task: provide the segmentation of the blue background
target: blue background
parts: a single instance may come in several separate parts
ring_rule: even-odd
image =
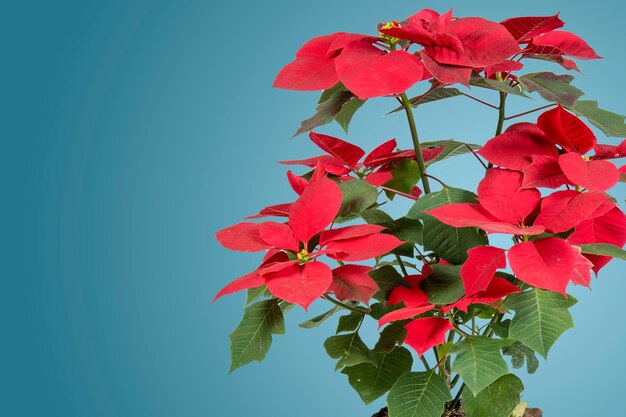
[[[582,63],[576,84],[605,107],[624,114],[624,6],[617,2],[527,1],[516,4],[498,1],[275,1],[219,2],[197,1],[17,2],[3,7],[0,30],[3,55],[2,86],[2,263],[0,414],[8,416],[350,416],[369,416],[383,405],[382,400],[365,407],[323,352],[322,340],[334,331],[334,322],[310,331],[296,327],[306,315],[298,308],[288,314],[288,335],[277,337],[264,364],[254,363],[228,375],[229,347],[227,335],[239,321],[243,299],[241,293],[210,304],[212,297],[225,283],[257,266],[259,254],[230,253],[217,245],[212,234],[265,206],[294,199],[278,160],[310,156],[316,152],[305,136],[288,140],[300,121],[311,114],[318,95],[271,89],[272,79],[303,42],[314,36],[341,30],[373,34],[378,21],[401,19],[426,6],[444,11],[453,6],[457,16],[478,15],[497,21],[510,16],[561,12],[568,29],[582,35],[605,60]],[[567,331],[535,375],[523,378],[527,387],[523,399],[543,408],[546,416],[614,415],[622,411],[625,329],[623,319],[624,263],[612,262],[589,290],[574,289],[581,302],[572,310],[577,328]],[[418,123],[424,140],[453,138],[482,143],[493,134],[496,115],[491,109],[457,98],[418,109]],[[394,136],[404,148],[411,144],[402,114],[383,116],[394,102],[379,98],[355,116],[349,138],[367,150]],[[461,158],[436,170],[453,185],[474,188],[480,169],[472,158]],[[532,108],[534,104],[512,98],[512,111]],[[375,325],[369,322],[365,337],[371,343]],[[319,131],[344,136],[335,125]],[[621,202],[626,196],[623,183],[615,191]],[[546,64],[540,67],[562,72],[560,68]]]

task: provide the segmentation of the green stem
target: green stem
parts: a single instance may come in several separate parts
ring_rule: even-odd
[[[409,99],[405,92],[400,95],[406,114],[410,129],[417,162],[420,170],[421,178],[425,194],[429,194],[431,191],[429,182],[426,174],[426,170],[422,152],[416,127],[411,104]]]
[[[400,256],[399,255],[395,255],[396,258],[399,264],[400,268],[402,272],[405,277],[409,275],[403,262]]]
[[[503,92],[499,92],[500,100],[498,108],[499,115],[495,136],[501,135],[500,134],[502,133],[504,121],[506,120],[505,109],[507,94]]]
[[[530,114],[544,109],[552,107],[557,105],[556,103],[552,103],[547,105],[536,108],[531,110],[516,114],[511,116],[505,117],[505,120],[508,120],[516,118]]]
[[[426,359],[423,354],[420,358],[427,371],[430,371],[431,369],[431,368]]]
[[[366,310],[361,308],[350,306],[339,301],[334,299],[331,297],[327,295],[323,295],[322,298],[338,306],[351,311],[361,314],[368,314],[370,313]]]
[[[464,390],[466,385],[463,383],[459,389],[449,408],[449,410],[454,410],[457,405],[460,401],[461,400],[461,396]]]

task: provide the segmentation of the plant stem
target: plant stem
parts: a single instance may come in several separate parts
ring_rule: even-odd
[[[460,401],[461,400],[461,396],[463,392],[466,385],[463,383],[459,389],[449,408],[449,410],[454,410],[457,405]]]
[[[400,97],[403,103],[410,129],[417,163],[420,170],[421,178],[425,194],[429,194],[431,191],[426,172],[425,165],[417,131],[410,101],[406,93],[402,93]]]
[[[405,277],[409,275],[403,262],[400,256],[399,255],[395,255],[399,265],[402,272]]]
[[[331,297],[327,295],[323,295],[322,298],[338,306],[351,311],[361,314],[365,314],[369,315],[369,313],[367,310],[360,308],[351,306],[334,299]]]
[[[552,103],[547,105],[527,111],[510,116],[506,117],[505,116],[505,120],[508,120],[527,115],[544,109],[552,107],[557,105],[556,103]]]
[[[423,354],[420,358],[427,371],[431,370],[431,368],[426,359]]]
[[[462,95],[473,100],[478,102],[491,108],[498,110],[498,107],[482,100],[470,95],[465,93],[461,93],[461,95]]]
[[[499,92],[500,100],[498,109],[499,113],[498,122],[497,124],[495,136],[497,136],[501,134],[502,133],[504,121],[506,120],[505,109],[507,94],[503,92]]]

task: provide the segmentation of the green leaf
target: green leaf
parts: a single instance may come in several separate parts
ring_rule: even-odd
[[[318,127],[332,122],[337,117],[341,117],[338,121],[341,125],[346,124],[346,128],[353,114],[360,105],[353,110],[354,104],[350,103],[355,100],[364,103],[340,83],[324,91],[321,96],[316,109],[316,113],[308,119],[302,121],[300,128],[291,136],[294,137],[312,130]],[[342,111],[347,105],[344,115]]]
[[[505,301],[504,308],[516,311],[509,328],[509,337],[521,342],[546,358],[549,350],[560,336],[568,329],[573,327],[573,321],[568,309],[576,303],[576,299],[571,296],[565,297],[561,294],[555,292],[537,289],[511,294]]]
[[[385,327],[380,334],[379,339],[374,348],[374,352],[383,352],[388,353],[394,350],[398,346],[402,345],[406,337],[407,333],[406,329],[404,327],[407,321],[395,321]]]
[[[471,336],[454,345],[450,352],[457,355],[452,365],[452,370],[460,374],[468,388],[476,395],[499,378],[508,373],[508,367],[500,351],[503,346],[513,343],[513,341],[505,339],[493,339],[481,336]]]
[[[229,372],[232,372],[236,369],[244,365],[253,361],[261,362],[267,354],[272,341],[272,334],[285,334],[283,314],[277,299],[271,299],[258,302],[250,306],[245,309],[243,318],[235,330],[229,336],[231,343],[231,366]]]
[[[384,315],[401,308],[403,308],[403,304],[398,304],[388,305],[383,302],[379,303],[375,303],[370,306],[370,314],[373,319],[378,320]]]
[[[334,359],[339,359],[336,369],[339,369],[345,366],[351,366],[366,362],[374,364],[376,363],[374,355],[361,339],[357,332],[348,334],[329,337],[324,343],[324,346],[328,355]]]
[[[387,402],[389,411],[389,417],[440,417],[443,413],[445,403],[452,400],[449,390],[444,380],[432,370],[427,372],[410,372],[400,376],[391,389],[387,398]]]
[[[531,374],[535,373],[539,366],[539,362],[535,355],[534,351],[517,340],[514,344],[504,347],[502,351],[504,355],[511,356],[511,363],[514,369],[520,369],[526,362],[527,372]]]
[[[419,182],[421,175],[419,167],[417,162],[408,158],[406,158],[401,160],[391,172],[393,179],[389,181],[384,185],[387,187],[399,191],[403,193],[410,194],[414,186]]]
[[[432,251],[442,258],[453,264],[462,264],[467,258],[467,250],[473,247],[488,244],[488,238],[476,228],[456,228],[444,224],[423,212],[446,204],[461,203],[477,203],[476,195],[468,191],[451,187],[445,187],[444,189],[422,196],[411,208],[406,217],[423,220],[422,240],[424,249]]]
[[[622,137],[626,136],[626,125],[624,122],[625,116],[598,108],[598,105],[597,101],[585,100],[579,100],[572,106],[568,108],[580,116],[587,118],[590,123],[591,123],[599,129],[606,135],[610,137]]]
[[[336,333],[355,331],[357,329],[363,318],[363,314],[361,313],[351,312],[350,314],[342,316],[339,319],[337,328]]]
[[[376,224],[387,228],[391,234],[406,242],[406,243],[393,250],[391,253],[402,256],[413,257],[414,253],[414,245],[421,244],[422,230],[422,225],[420,221],[415,219],[409,219],[404,217],[394,220],[386,213],[378,209],[369,209],[361,213],[361,217],[369,224]]]
[[[482,88],[494,90],[505,93],[527,98],[530,98],[522,92],[521,87],[511,87],[508,83],[482,77],[476,74],[472,74],[470,81],[470,85],[476,86]]]
[[[379,291],[374,294],[374,298],[385,303],[391,290],[398,286],[405,286],[406,282],[402,276],[397,271],[394,267],[386,265],[369,272],[370,277],[375,280],[379,287]]]
[[[524,75],[517,79],[526,87],[529,92],[537,92],[540,96],[549,101],[559,103],[566,106],[570,106],[585,93],[570,84],[574,78],[572,75],[558,75],[551,72],[538,72]]]
[[[581,252],[587,254],[600,255],[604,255],[626,260],[626,251],[615,245],[603,243],[597,244],[579,244],[575,245],[581,247]]]
[[[341,373],[348,375],[350,385],[355,389],[365,404],[368,404],[385,394],[390,389],[400,376],[410,371],[413,361],[411,353],[402,346],[388,353],[377,353],[375,356],[376,360],[376,364],[364,363],[344,368]]]
[[[246,295],[245,305],[248,305],[261,298],[271,296],[271,294],[267,290],[266,286],[259,286],[261,287],[251,288],[247,290]]]
[[[495,335],[503,339],[508,338],[509,331],[510,321],[512,320],[508,319],[502,321],[498,323],[491,323],[489,326],[494,332]]]
[[[368,208],[376,204],[378,194],[377,189],[363,180],[359,179],[348,181],[339,184],[342,194],[342,201],[339,216],[342,218],[338,221],[343,221],[351,219],[359,215]]]
[[[411,107],[417,107],[424,104],[449,98],[461,95],[464,95],[458,89],[454,88],[437,88],[430,91],[423,95],[417,96],[410,99]],[[404,110],[404,106],[399,106],[389,113],[393,113]]]
[[[329,310],[313,318],[299,324],[299,327],[304,328],[314,328],[319,326],[329,318],[339,311],[343,309],[338,306],[335,306]]]
[[[524,387],[519,378],[512,374],[508,374],[501,377],[483,390],[477,396],[468,390],[463,392],[462,399],[463,409],[468,417],[509,417],[519,402],[521,393]]]
[[[422,281],[421,286],[428,296],[428,301],[432,304],[443,305],[452,304],[461,298],[465,293],[463,282],[460,275],[460,266],[454,265],[436,264],[431,266],[433,273],[428,276]]]
[[[356,111],[366,102],[355,97],[353,98],[344,104],[339,112],[335,117],[335,121],[342,127],[346,134],[348,134],[348,127]]]
[[[369,224],[374,224],[378,225],[383,226],[392,230],[396,227],[393,219],[390,215],[383,211],[376,208],[371,208],[366,210],[361,213],[361,217]]]
[[[422,148],[440,147],[443,146],[444,148],[441,153],[431,160],[425,163],[426,167],[427,167],[435,163],[452,157],[469,153],[473,150],[475,151],[480,149],[482,145],[472,144],[468,144],[450,139],[451,140],[443,140],[421,143]]]

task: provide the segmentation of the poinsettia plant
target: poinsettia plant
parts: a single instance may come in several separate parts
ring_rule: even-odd
[[[600,58],[579,36],[563,30],[560,15],[511,18],[498,23],[477,17],[458,17],[424,9],[404,20],[378,24],[376,36],[339,32],[310,39],[296,53],[295,60],[281,69],[273,85],[278,88],[308,91],[323,90],[315,114],[303,122],[295,135],[308,132],[310,140],[323,152],[317,156],[282,162],[297,172],[287,171],[287,182],[297,196],[294,201],[267,206],[240,223],[216,232],[217,240],[228,250],[264,253],[258,268],[226,285],[215,298],[247,289],[246,307],[242,322],[231,335],[232,370],[266,356],[274,334],[285,333],[283,317],[295,304],[307,310],[311,303],[329,303],[330,310],[301,324],[309,329],[340,313],[336,334],[325,340],[324,348],[366,404],[388,393],[388,416],[437,417],[462,413],[470,417],[524,415],[525,403],[519,403],[524,384],[510,370],[504,356],[509,356],[512,367],[534,372],[538,365],[536,353],[544,357],[562,333],[574,325],[568,309],[577,302],[567,291],[570,284],[590,287],[592,279],[612,258],[626,259],[626,217],[609,191],[626,176],[626,168],[611,161],[626,156],[626,140],[603,143],[583,119],[607,137],[626,137],[625,117],[599,108],[596,101],[581,100],[583,92],[572,85],[573,75],[550,72],[524,72],[524,63],[534,59],[561,66],[565,71],[579,70],[575,61]],[[478,144],[454,140],[420,141],[413,113],[416,107],[461,95],[494,109],[495,135]],[[405,112],[412,146],[402,150],[394,138],[368,152],[346,140],[312,131],[335,120],[346,130],[354,114],[368,100],[381,97],[390,102],[390,110]],[[485,169],[475,192],[454,187],[455,177],[440,179],[428,173],[430,165],[463,154],[471,154]],[[508,98],[527,99],[535,93],[548,103],[511,116],[506,108]],[[410,199],[413,203],[405,216],[393,219],[384,209],[396,199]],[[379,328],[379,341],[370,347],[358,335],[363,325]],[[494,234],[510,236],[510,245],[491,245],[489,239]],[[474,96],[475,89],[493,94],[493,102]]]

